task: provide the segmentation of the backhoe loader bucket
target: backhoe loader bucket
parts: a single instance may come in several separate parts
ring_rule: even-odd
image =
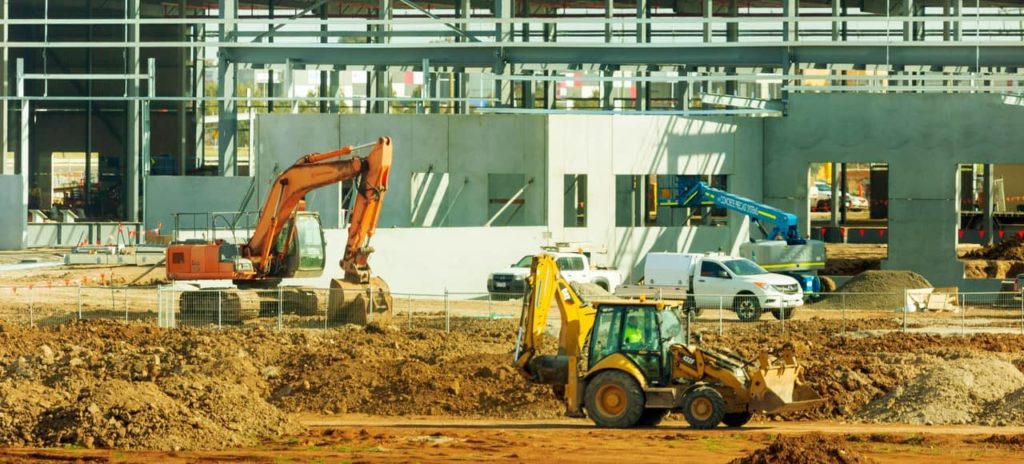
[[[332,279],[327,312],[328,323],[337,325],[348,324],[365,325],[370,322],[385,323],[391,319],[393,304],[389,288],[381,278],[371,278],[369,284],[358,284],[338,279]]]
[[[750,391],[751,399],[749,407],[749,411],[758,411],[770,414],[778,414],[806,409],[822,404],[825,400],[820,397],[812,388],[802,383],[802,368],[791,358],[787,360],[779,359],[770,359],[762,354],[761,361],[761,367],[753,374]]]

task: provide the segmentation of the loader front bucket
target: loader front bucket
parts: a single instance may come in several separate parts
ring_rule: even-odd
[[[801,383],[799,366],[792,364],[764,366],[753,375],[750,391],[751,397],[749,410],[763,412],[769,414],[778,414],[806,409],[819,405],[825,401],[810,387]]]

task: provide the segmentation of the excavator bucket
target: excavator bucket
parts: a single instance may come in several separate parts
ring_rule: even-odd
[[[339,279],[332,279],[328,303],[327,322],[335,325],[348,324],[365,325],[370,322],[381,323],[389,321],[392,316],[393,303],[389,288],[383,280],[375,277],[370,279],[369,284],[359,284]]]
[[[786,360],[780,359],[769,360],[764,354],[761,358],[761,367],[752,375],[750,410],[763,412],[769,414],[778,414],[806,409],[822,404],[825,400],[820,397],[812,388],[802,383],[802,368],[791,358]]]

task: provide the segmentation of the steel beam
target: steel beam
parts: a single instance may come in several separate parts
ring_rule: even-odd
[[[222,49],[218,56],[218,97],[230,97],[231,99],[218,100],[218,162],[220,176],[237,176],[237,102],[232,98],[236,97],[237,69],[237,63],[242,61],[233,58]],[[219,0],[219,14],[221,19],[238,19],[237,0]],[[232,42],[237,40],[237,26],[229,22],[220,24],[218,34],[220,42]]]
[[[125,197],[126,212],[125,219],[131,222],[139,222],[140,174],[140,165],[141,105],[137,98],[140,94],[140,85],[138,77],[140,73],[140,59],[138,47],[127,47],[126,78],[126,96],[130,98],[127,104],[127,124],[125,152],[125,157],[127,169],[127,183]],[[140,0],[126,0],[126,17],[137,20],[140,16]],[[134,42],[140,38],[140,25],[136,23],[127,28],[127,41]]]
[[[6,159],[8,151],[8,100],[5,98],[0,103],[0,175],[9,174],[5,172]],[[0,97],[5,97],[10,96],[8,86],[7,72],[8,66],[8,48],[4,45],[7,41],[7,35],[8,27],[6,23],[0,26]],[[9,4],[9,0],[0,0],[0,20],[6,20]]]
[[[1024,63],[1024,48],[1014,43],[986,45],[957,44],[938,42],[882,44],[868,44],[853,42],[829,44],[759,45],[740,42],[685,45],[661,43],[633,44],[556,45],[549,42],[522,44],[463,43],[442,45],[392,44],[385,46],[357,44],[326,44],[322,47],[278,47],[270,49],[255,47],[235,47],[221,51],[231,61],[266,65],[283,63],[289,58],[308,64],[320,64],[366,66],[417,66],[425,57],[435,66],[472,67],[491,68],[495,63],[495,56],[502,56],[505,63],[520,64],[577,64],[614,65],[683,64],[704,66],[777,67],[788,54],[794,63],[881,64],[935,66],[973,66],[976,62],[983,66],[1014,67]]]

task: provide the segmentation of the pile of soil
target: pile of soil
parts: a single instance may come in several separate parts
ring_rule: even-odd
[[[754,451],[750,455],[733,460],[730,464],[789,464],[793,463],[812,464],[859,464],[874,463],[875,461],[855,451],[846,448],[843,439],[839,436],[829,436],[815,433],[807,435],[793,436],[780,436],[767,447]]]
[[[963,258],[968,259],[1007,260],[1015,260],[1019,261],[1024,260],[1024,238],[1020,237],[1016,237],[993,245],[982,247],[978,249],[972,250],[964,254]]]
[[[846,308],[863,309],[897,309],[904,306],[904,289],[929,288],[933,285],[926,279],[918,274],[911,271],[893,271],[871,270],[857,275],[839,287],[836,291],[845,295],[829,295],[821,302],[816,303],[816,306],[834,307],[838,304],[843,304]]]
[[[1001,360],[989,358],[964,358],[943,362],[926,370],[909,382],[898,386],[892,391],[868,404],[857,413],[860,418],[867,421],[921,424],[969,424],[999,422],[1016,425],[1024,424],[1015,414],[997,412],[998,406],[989,403],[998,403],[1004,407],[1013,405],[1005,403],[1004,397],[1012,404],[1015,400],[1006,398],[1008,394],[1024,388],[1024,375],[1012,364]]]
[[[455,321],[451,335],[435,329],[399,330],[393,327],[344,327],[333,330],[300,330],[279,332],[256,327],[217,331],[186,328],[163,330],[150,326],[104,321],[90,321],[42,329],[0,324],[0,446],[67,446],[163,449],[214,449],[250,445],[300,431],[286,413],[361,413],[375,415],[430,415],[499,418],[547,418],[560,416],[564,409],[547,386],[527,384],[510,365],[515,321]]]

